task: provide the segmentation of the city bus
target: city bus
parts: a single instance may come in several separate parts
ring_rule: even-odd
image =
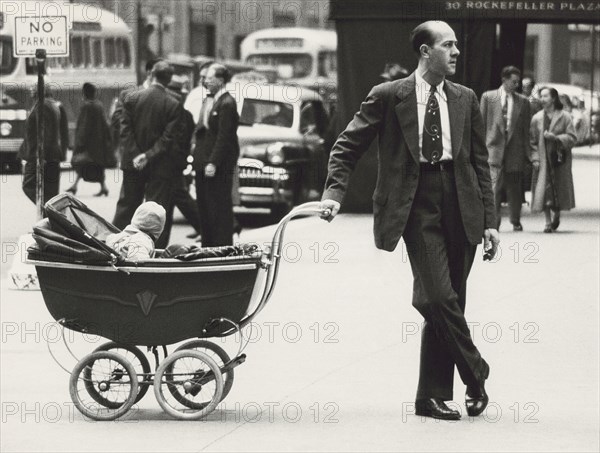
[[[251,33],[245,37],[241,44],[241,56],[244,61],[258,68],[264,65],[277,68],[279,81],[309,88],[319,93],[330,106],[335,103],[337,88],[337,35],[335,31],[309,28],[295,27],[291,28],[278,28],[264,29]]]
[[[99,99],[103,104],[108,115],[113,100],[123,88],[137,85],[136,65],[132,31],[123,20],[111,12],[95,7],[92,11],[88,5],[72,4],[69,9],[72,26],[70,30],[70,57],[49,57],[46,62],[47,73],[44,79],[54,97],[62,103],[67,111],[70,135],[70,145],[73,145],[74,130],[82,101],[81,91],[83,83],[90,82],[97,86]],[[17,58],[13,57],[14,18],[4,14],[0,21],[0,88],[1,92],[0,109],[0,162],[2,171],[19,171],[21,163],[16,154],[24,142],[26,117],[34,102],[33,94],[37,86],[37,70],[35,58]]]

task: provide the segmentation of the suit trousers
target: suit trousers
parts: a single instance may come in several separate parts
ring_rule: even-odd
[[[44,164],[44,185],[42,205],[43,205],[50,199],[59,193],[60,179],[60,162],[48,162]],[[36,196],[36,179],[37,163],[34,161],[30,162],[28,161],[25,165],[23,174],[22,189],[25,194],[33,203],[37,203]]]
[[[155,244],[156,248],[166,248],[169,242],[173,216],[173,192],[177,182],[177,178],[163,178],[134,170],[123,170],[123,181],[113,223],[118,228],[122,230],[130,223],[135,211],[143,201],[153,201],[164,207],[166,211],[166,218],[164,230],[160,237],[157,239]]]
[[[233,174],[233,170],[219,169],[214,177],[205,177],[202,169],[196,171],[196,196],[202,224],[202,247],[211,247],[229,245],[233,245],[233,238],[234,220],[232,196]]]
[[[506,194],[506,198],[509,208],[509,218],[512,225],[520,223],[521,209],[523,198],[523,172],[506,172],[503,167],[490,166],[497,220],[498,230],[501,222],[501,211],[502,191],[504,190]]]
[[[181,175],[178,179],[173,194],[173,205],[179,209],[179,210],[198,234],[201,234],[202,230],[201,220],[198,208],[198,203],[190,196],[188,185],[186,181],[185,176]]]
[[[413,274],[413,305],[424,318],[421,342],[420,369],[417,398],[440,398],[444,400],[452,400],[454,369],[455,364],[465,385],[477,385],[484,363],[472,340],[464,314],[465,309],[467,280],[474,258],[477,245],[469,244],[464,230],[457,198],[453,172],[451,168],[442,170],[421,170],[419,182],[405,230],[404,237]]]

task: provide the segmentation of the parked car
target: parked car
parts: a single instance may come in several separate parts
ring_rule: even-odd
[[[278,220],[296,204],[320,198],[325,181],[329,151],[326,147],[324,139],[329,122],[322,96],[314,91],[296,86],[263,83],[241,80],[234,81],[226,87],[237,101],[240,118],[238,137],[240,146],[239,171],[239,192],[242,208],[268,208],[274,220]],[[189,96],[184,108],[197,115],[201,108],[202,96]]]
[[[297,204],[320,198],[326,175],[329,150],[324,147],[324,138],[328,124],[328,119],[323,98],[316,92],[303,88],[287,85],[265,84],[259,85],[237,84],[240,119],[238,134],[241,151],[239,162],[239,191],[242,206],[269,208],[274,219],[278,220]]]

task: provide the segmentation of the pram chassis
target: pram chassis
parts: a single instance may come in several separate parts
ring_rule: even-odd
[[[227,395],[233,383],[234,369],[246,360],[242,352],[247,344],[241,332],[264,308],[272,296],[280,265],[284,234],[289,221],[298,216],[322,214],[319,202],[311,202],[297,207],[279,221],[269,248],[264,251],[245,257],[208,258],[196,261],[158,260],[139,266],[103,266],[32,260],[28,261],[36,267],[45,302],[51,314],[63,328],[101,336],[112,340],[79,360],[71,373],[69,388],[73,402],[83,415],[96,420],[112,420],[122,416],[153,386],[157,401],[166,412],[179,419],[200,419],[210,414]],[[235,357],[230,358],[224,350],[214,343],[203,339],[188,341],[168,356],[166,346],[187,339],[225,337],[236,333],[240,334],[240,345]],[[145,356],[135,345],[151,346],[156,359],[156,368],[153,374]],[[159,298],[157,288],[167,280],[175,290]],[[209,292],[207,296],[193,294],[199,284]],[[162,345],[165,357],[159,362],[157,345]],[[109,291],[122,288],[127,295],[123,297]],[[131,329],[118,319],[120,314],[128,321]],[[91,271],[97,277],[91,281],[87,277]],[[184,296],[176,295],[181,290],[188,291]],[[229,276],[235,276],[235,286],[230,281]]]

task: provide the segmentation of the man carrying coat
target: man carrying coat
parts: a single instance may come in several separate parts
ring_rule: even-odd
[[[465,401],[468,415],[480,415],[489,402],[484,386],[490,368],[474,344],[464,316],[467,278],[473,262],[477,245],[483,237],[491,256],[499,243],[482,118],[475,93],[466,87],[445,80],[446,76],[454,74],[459,53],[455,33],[446,22],[428,21],[416,27],[411,34],[412,47],[419,57],[418,69],[409,77],[375,86],[361,105],[360,110],[338,138],[331,151],[328,176],[321,208],[330,210],[329,221],[338,213],[348,185],[350,174],[375,137],[379,138],[379,170],[374,196],[374,231],[376,248],[393,251],[402,236],[405,241],[414,277],[413,304],[425,319],[422,335],[420,373],[415,406],[416,414],[441,419],[459,419],[460,413],[449,408],[444,402],[452,399],[454,365],[467,388]]]
[[[59,193],[60,179],[60,162],[65,160],[69,140],[68,133],[68,120],[66,111],[63,105],[52,97],[50,86],[45,86],[45,98],[43,102],[44,135],[43,152],[43,169],[44,180],[43,184],[42,205]],[[36,204],[37,168],[37,124],[40,107],[37,101],[37,90],[32,94],[36,102],[26,121],[26,140],[19,151],[18,156],[26,162],[23,173],[22,187],[23,191],[32,202]]]
[[[496,208],[497,229],[499,229],[501,220],[501,199],[502,191],[506,190],[506,197],[510,211],[510,220],[514,231],[523,231],[520,220],[522,200],[523,177],[529,152],[530,104],[526,97],[516,92],[520,82],[521,73],[519,69],[513,66],[507,66],[501,72],[502,84],[499,89],[485,92],[481,99],[481,111],[486,132],[486,143],[489,154],[489,161]]]

